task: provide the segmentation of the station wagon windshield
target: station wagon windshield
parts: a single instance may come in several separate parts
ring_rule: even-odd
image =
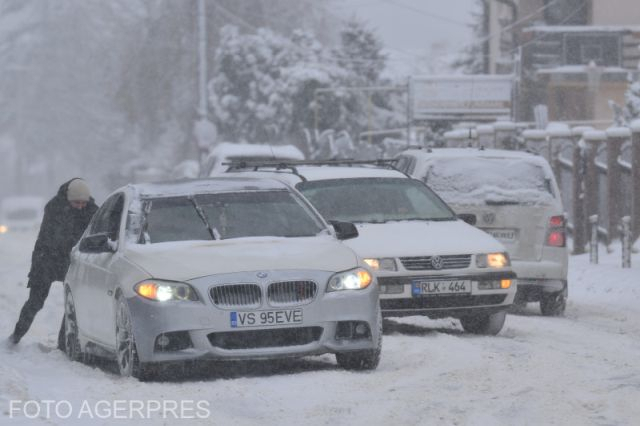
[[[312,213],[287,191],[262,191],[258,192],[243,192],[160,198],[151,200],[151,207],[146,218],[146,233],[147,241],[153,243],[176,241],[222,239],[263,236],[288,237],[303,237],[316,235],[324,229],[322,223],[314,217]]]
[[[423,184],[412,179],[400,178],[358,178],[356,179],[338,179],[307,182],[302,182],[295,185],[326,219],[353,222],[360,222],[379,223],[391,221],[416,220],[456,220],[455,216],[448,206]]]

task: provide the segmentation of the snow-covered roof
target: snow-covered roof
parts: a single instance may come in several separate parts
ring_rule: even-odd
[[[246,177],[228,177],[204,179],[198,179],[152,183],[133,184],[125,187],[134,192],[140,198],[168,197],[195,194],[206,194],[222,192],[232,192],[266,190],[280,190],[288,188],[283,183],[273,179],[264,180]]]
[[[303,176],[306,180],[311,181],[338,179],[361,178],[406,178],[404,174],[395,170],[378,167],[356,166],[300,166],[296,168],[299,175]],[[263,178],[276,178],[289,184],[294,185],[302,180],[299,176],[295,174],[290,170],[279,170],[263,168],[258,171],[248,170],[239,171],[235,170],[229,173],[242,173],[242,175]]]
[[[557,67],[540,69],[536,72],[539,74],[587,74],[591,71],[589,65],[565,65]],[[620,67],[600,67],[599,70],[603,74],[626,74],[631,70]]]
[[[518,151],[494,149],[462,148],[434,148],[430,149],[411,149],[403,152],[417,157],[432,158],[444,157],[451,158],[499,158],[522,159],[528,159],[535,162],[547,163],[544,158],[534,154],[526,152]]]
[[[533,26],[524,29],[523,32],[534,32],[557,33],[566,33],[571,32],[576,33],[585,32],[583,33],[604,32],[618,33],[623,32],[640,32],[640,26],[634,26],[598,25],[577,25],[569,26],[555,25],[551,26],[541,25]]]
[[[238,143],[224,142],[217,145],[211,152],[211,156],[215,156],[221,158],[225,158],[249,156],[258,156],[283,158],[295,160],[305,160],[304,155],[299,149],[292,145],[278,145],[256,144],[244,144]]]

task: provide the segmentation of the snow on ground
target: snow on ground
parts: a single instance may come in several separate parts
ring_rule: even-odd
[[[504,330],[496,338],[462,334],[456,321],[411,317],[386,322],[381,365],[375,372],[357,373],[338,370],[332,355],[294,361],[224,364],[184,379],[165,382],[144,383],[115,376],[112,365],[98,367],[69,362],[60,351],[44,351],[38,343],[54,348],[63,309],[61,285],[55,284],[43,310],[22,342],[15,349],[0,348],[0,424],[16,425],[43,424],[177,424],[170,404],[164,419],[156,412],[156,401],[182,402],[183,416],[207,416],[189,420],[190,424],[288,424],[377,425],[387,424],[524,425],[552,424],[589,425],[636,425],[640,416],[640,255],[634,255],[632,269],[620,269],[619,251],[601,256],[601,265],[589,265],[587,255],[570,258],[570,300],[565,318],[541,318],[537,305],[530,304],[521,315],[509,315]],[[9,335],[28,292],[25,285],[34,235],[0,235],[0,316],[3,334]],[[144,410],[150,409],[150,420],[141,420],[148,412],[132,411],[132,419],[119,419],[129,414],[127,407],[145,400]],[[52,407],[47,417],[46,406]]]

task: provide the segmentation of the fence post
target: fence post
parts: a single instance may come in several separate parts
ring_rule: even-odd
[[[582,140],[583,132],[594,129],[590,127],[579,126],[572,129],[571,131],[573,142],[573,157],[572,161],[573,167],[572,197],[573,209],[573,239],[574,241],[573,254],[584,254],[587,240],[587,228],[586,224],[587,218],[585,199],[585,188],[586,156],[587,148],[586,143]]]
[[[636,240],[640,235],[640,120],[636,120],[631,123],[632,137],[631,153],[632,159],[631,163],[632,167],[631,174],[632,172],[632,205],[631,212],[632,221],[631,225],[632,235],[632,242]]]
[[[495,149],[505,149],[512,150],[516,149],[516,135],[517,131],[516,124],[512,122],[508,121],[499,121],[494,123],[495,135]]]
[[[618,162],[622,146],[631,136],[630,129],[623,127],[612,127],[607,130],[607,188],[608,210],[608,223],[606,225],[608,232],[608,239],[607,244],[610,245],[613,238],[617,236],[617,231],[622,209],[621,190],[621,167]]]
[[[598,215],[591,215],[589,218],[591,232],[590,243],[590,263],[594,264],[598,264],[599,259],[598,258]]]
[[[596,158],[599,145],[603,143],[606,139],[606,132],[595,130],[591,130],[583,132],[583,138],[586,143],[586,157],[584,185],[584,195],[585,209],[587,216],[599,215],[599,202],[598,198],[599,190],[598,169],[596,165]]]
[[[547,133],[545,130],[531,129],[527,129],[522,132],[522,136],[524,140],[524,145],[525,149],[532,152],[540,155],[550,161],[548,156]]]
[[[493,125],[488,125],[479,125],[476,127],[476,131],[478,139],[478,146],[490,149],[495,147],[495,130]]]
[[[561,171],[559,159],[560,149],[562,146],[563,142],[570,142],[572,134],[571,130],[567,125],[560,123],[552,123],[552,125],[547,126],[548,142],[548,160],[551,166],[557,181],[560,182],[560,171]]]
[[[631,218],[628,216],[624,216],[621,221],[622,223],[622,234],[621,238],[622,246],[622,268],[631,268]]]

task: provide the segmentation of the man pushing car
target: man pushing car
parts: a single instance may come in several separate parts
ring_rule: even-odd
[[[57,194],[45,206],[44,216],[32,255],[32,261],[27,288],[31,289],[29,296],[22,309],[14,330],[9,339],[9,343],[13,345],[18,343],[30,327],[37,313],[43,306],[53,282],[64,280],[70,261],[70,252],[85,230],[98,207],[90,194],[89,187],[83,179],[75,178],[61,185]],[[58,348],[64,350],[65,345],[64,338],[64,317],[58,337]]]

